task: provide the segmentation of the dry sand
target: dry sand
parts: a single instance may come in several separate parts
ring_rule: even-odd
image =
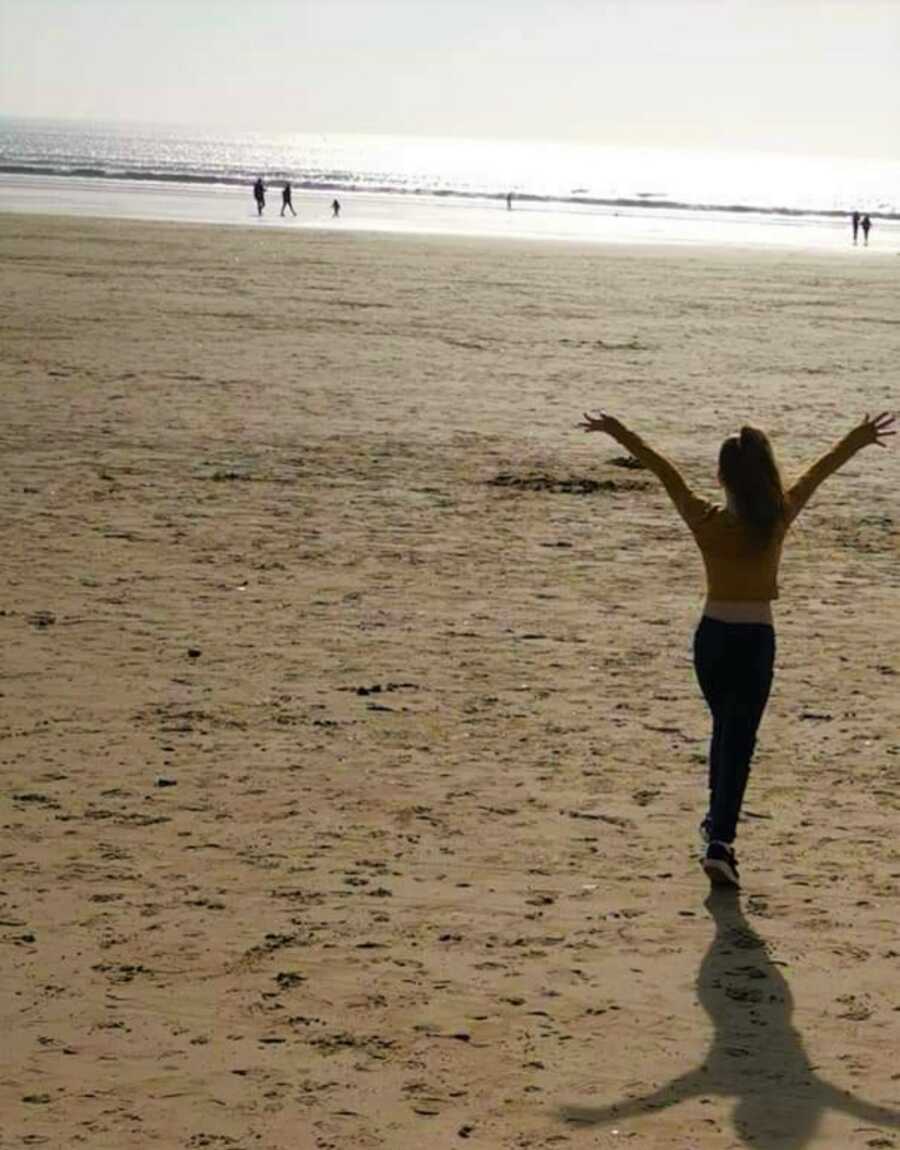
[[[867,451],[820,491],[791,538],[783,564],[777,677],[741,825],[742,900],[709,903],[694,844],[703,803],[706,715],[690,668],[690,637],[702,598],[700,557],[649,476],[617,466],[615,445],[573,430],[583,408],[604,405],[634,423],[710,492],[719,439],[746,417],[770,429],[788,473],[821,450],[864,411],[896,406],[900,347],[900,260],[863,251],[838,256],[431,241],[26,218],[0,215],[3,470],[2,745],[0,1146],[305,1150],[442,1147],[836,1148],[900,1146],[898,931],[900,451]]]

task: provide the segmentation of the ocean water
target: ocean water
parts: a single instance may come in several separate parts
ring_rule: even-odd
[[[517,223],[503,225],[504,233],[547,234],[567,238],[683,238],[693,232],[702,237],[731,222],[730,236],[785,240],[787,235],[814,243],[826,236],[846,238],[846,214],[855,209],[869,213],[894,241],[900,221],[900,162],[754,153],[721,153],[590,146],[571,143],[432,139],[373,136],[328,136],[305,133],[273,135],[165,127],[0,119],[0,206],[8,210],[77,211],[156,218],[207,219],[211,222],[248,222],[249,187],[258,175],[274,188],[272,202],[280,206],[279,186],[290,179],[297,200],[329,202],[333,196],[356,197],[352,217],[389,230],[491,231],[511,191]]]

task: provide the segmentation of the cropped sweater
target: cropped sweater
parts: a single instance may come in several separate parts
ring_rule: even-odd
[[[614,436],[628,451],[659,478],[679,513],[691,531],[702,555],[706,571],[708,599],[724,601],[768,601],[778,598],[778,574],[783,542],[789,527],[819,485],[831,474],[849,460],[859,447],[851,432],[811,465],[785,492],[785,512],[766,545],[761,546],[743,521],[733,511],[695,495],[673,463],[655,451],[636,434],[626,428]]]

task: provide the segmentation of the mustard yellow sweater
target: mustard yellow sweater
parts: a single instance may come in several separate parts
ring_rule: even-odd
[[[817,460],[785,491],[785,514],[766,546],[761,547],[743,521],[730,510],[700,497],[692,491],[674,464],[654,450],[632,431],[623,429],[614,436],[628,451],[659,478],[679,513],[691,531],[702,554],[707,576],[708,599],[738,601],[766,601],[778,598],[778,572],[784,538],[791,524],[819,485],[853,456],[860,446],[852,431]]]

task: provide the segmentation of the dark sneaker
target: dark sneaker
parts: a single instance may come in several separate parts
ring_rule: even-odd
[[[735,888],[739,887],[739,880],[736,857],[731,847],[721,842],[711,842],[707,848],[702,864],[704,870],[713,885],[731,887]]]

